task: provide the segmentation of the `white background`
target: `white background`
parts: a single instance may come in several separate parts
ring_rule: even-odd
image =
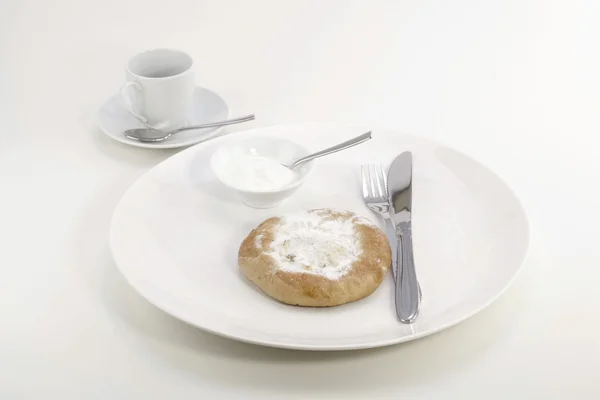
[[[596,399],[600,397],[600,83],[600,2],[547,0],[248,1],[152,0],[52,1],[0,0],[0,241],[0,398],[125,399],[256,398],[567,399]],[[204,334],[155,309],[128,287],[114,265],[106,243],[111,212],[126,188],[147,169],[176,152],[136,149],[104,138],[95,125],[95,111],[122,83],[126,59],[142,49],[165,46],[185,49],[196,59],[197,83],[217,91],[229,102],[234,115],[256,112],[258,119],[244,128],[284,122],[331,121],[397,129],[443,142],[475,157],[495,170],[517,191],[528,211],[534,234],[530,255],[517,281],[496,303],[463,324],[422,340],[379,350],[337,353],[305,353],[255,347]]]

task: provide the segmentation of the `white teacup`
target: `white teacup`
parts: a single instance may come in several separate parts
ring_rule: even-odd
[[[189,55],[179,50],[165,49],[154,49],[138,54],[129,60],[126,67],[126,82],[121,89],[121,94],[126,110],[140,121],[157,129],[168,131],[180,128],[185,124],[187,114],[191,106],[194,88],[193,60]]]

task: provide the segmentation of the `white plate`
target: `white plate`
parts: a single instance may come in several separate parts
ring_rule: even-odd
[[[464,320],[487,306],[505,290],[518,272],[526,254],[529,238],[528,223],[521,204],[504,182],[482,165],[455,150],[414,137],[393,132],[374,131],[372,141],[317,161],[311,176],[299,190],[276,209],[256,210],[244,206],[233,192],[219,183],[209,167],[210,156],[221,144],[251,135],[282,135],[316,150],[355,136],[364,131],[331,124],[311,124],[268,127],[218,138],[186,150],[158,165],[138,180],[126,193],[115,210],[110,231],[110,244],[116,263],[130,284],[148,300],[171,315],[210,332],[237,340],[276,347],[315,350],[334,350],[368,348],[393,344],[426,336]],[[326,309],[292,307],[278,303],[260,292],[238,273],[237,254],[240,241],[263,219],[285,212],[325,207],[347,209],[379,221],[364,205],[360,192],[360,163],[378,161],[388,163],[399,153],[406,150],[414,152],[413,225],[415,260],[423,295],[422,309],[416,323],[407,326],[398,322],[394,309],[393,280],[391,272],[372,296],[354,303]]]
[[[118,93],[106,101],[99,110],[97,118],[100,129],[108,136],[122,143],[138,147],[162,149],[183,147],[199,143],[218,134],[224,128],[220,127],[183,131],[172,136],[163,142],[151,143],[145,143],[127,138],[122,133],[128,129],[146,127],[124,109]],[[188,113],[186,125],[194,125],[228,119],[230,114],[227,104],[219,95],[207,89],[197,86],[194,92],[192,105]]]

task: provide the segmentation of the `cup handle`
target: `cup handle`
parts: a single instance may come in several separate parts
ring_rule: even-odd
[[[148,125],[147,119],[144,117],[138,114],[134,111],[134,104],[130,95],[130,88],[134,88],[138,92],[142,92],[142,87],[139,83],[135,82],[129,81],[122,86],[120,90],[120,94],[125,110],[141,122],[146,125]]]

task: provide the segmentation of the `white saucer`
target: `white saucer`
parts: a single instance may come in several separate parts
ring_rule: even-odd
[[[204,330],[237,340],[275,347],[314,350],[337,350],[376,347],[413,340],[439,331],[462,321],[483,309],[503,293],[520,269],[528,249],[529,233],[527,218],[519,201],[510,188],[488,168],[456,150],[413,136],[391,131],[374,130],[372,141],[315,161],[314,171],[299,190],[274,209],[258,210],[243,205],[234,191],[219,182],[209,167],[211,156],[220,146],[255,136],[271,136],[295,140],[313,151],[340,142],[367,130],[330,124],[276,125],[247,131],[242,134],[219,137],[180,152],[146,173],[125,194],[114,212],[110,230],[110,246],[117,265],[133,288],[155,305],[170,314]],[[333,207],[353,211],[381,224],[381,220],[365,206],[361,194],[360,163],[377,162],[388,164],[399,152],[411,150],[414,156],[413,225],[415,264],[424,296],[417,322],[409,326],[399,322],[395,314],[393,278],[391,272],[378,289],[365,299],[341,306],[321,309],[286,306],[266,296],[239,273],[237,258],[240,242],[262,220],[288,212]]]
[[[224,127],[211,128],[183,131],[172,136],[163,142],[153,143],[145,143],[126,138],[123,134],[124,130],[135,128],[142,128],[146,127],[124,109],[118,94],[111,97],[99,110],[97,118],[100,129],[108,136],[122,143],[138,147],[163,149],[187,146],[201,142],[218,134]],[[192,106],[189,112],[186,125],[195,125],[230,118],[229,108],[224,99],[214,92],[197,86],[194,93]]]

